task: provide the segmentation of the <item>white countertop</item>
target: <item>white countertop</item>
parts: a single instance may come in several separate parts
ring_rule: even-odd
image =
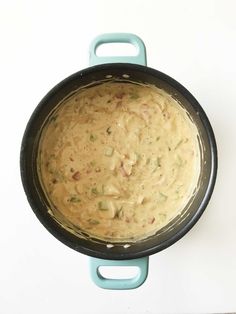
[[[236,1],[218,1],[158,1],[152,0],[138,1],[130,0],[108,1],[104,0],[90,1],[37,1],[1,1],[0,7],[1,69],[0,73],[1,83],[1,172],[0,189],[1,193],[0,264],[0,314],[85,313],[219,313],[236,311],[236,207],[235,203],[236,187],[235,183],[236,173],[236,106],[235,102],[236,84]],[[205,110],[213,126],[218,144],[219,166],[216,186],[210,203],[202,217],[190,232],[173,246],[150,257],[150,267],[148,279],[141,288],[130,291],[108,291],[96,287],[90,279],[87,257],[70,249],[58,241],[39,223],[27,202],[21,183],[19,171],[19,154],[21,140],[25,126],[34,108],[48,90],[65,77],[88,66],[88,47],[91,40],[97,35],[105,32],[133,32],[141,37],[146,45],[149,66],[164,72],[180,82],[193,93]]]

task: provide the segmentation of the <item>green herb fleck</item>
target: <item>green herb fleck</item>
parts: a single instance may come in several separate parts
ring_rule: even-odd
[[[95,166],[96,162],[95,161],[91,161],[90,164],[91,166]]]
[[[135,157],[137,162],[141,160],[141,158],[142,158],[140,154],[136,152],[134,152]]]
[[[77,196],[73,196],[68,200],[73,203],[77,203],[81,202],[81,199]]]
[[[92,225],[98,225],[100,222],[97,220],[93,219],[89,219],[88,222]]]
[[[54,175],[54,176],[57,180],[61,182],[65,181],[65,177],[61,172],[56,170],[57,171],[54,171],[50,169],[49,172]]]
[[[131,99],[135,100],[141,97],[136,93],[134,93],[130,95],[130,99]]]
[[[107,147],[105,151],[105,156],[111,157],[113,154],[114,150],[115,149],[111,147]]]
[[[123,206],[121,206],[116,212],[114,218],[121,219],[124,213],[123,210]]]
[[[161,167],[161,157],[157,157],[156,160],[153,161],[153,163],[154,167],[152,172],[154,172],[159,168]]]
[[[149,158],[147,158],[146,162],[147,166],[150,162],[152,160]]]
[[[98,191],[96,187],[94,188],[92,188],[91,191],[93,194],[98,195]]]
[[[112,133],[111,128],[112,127],[108,127],[106,130],[107,134],[110,135]]]
[[[161,167],[161,158],[159,157],[157,157],[156,163],[157,167]]]
[[[182,138],[177,144],[174,149],[176,150],[181,144],[182,144],[183,140]]]
[[[161,192],[159,192],[159,195],[158,202],[165,202],[168,198],[168,196]]]
[[[158,136],[157,138],[156,136],[156,141],[159,141],[160,140],[160,136]]]
[[[159,213],[158,215],[161,221],[164,221],[165,220],[167,215],[163,213]]]
[[[176,163],[178,167],[179,165],[179,167],[183,166],[184,162],[182,158],[178,155],[177,156],[177,160]]]
[[[96,142],[97,136],[96,135],[90,134],[90,141],[94,142],[95,140]]]
[[[107,211],[108,209],[107,202],[105,201],[99,201],[98,204],[98,209],[102,211]]]

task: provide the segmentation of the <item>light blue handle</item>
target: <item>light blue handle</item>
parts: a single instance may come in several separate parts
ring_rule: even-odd
[[[109,260],[93,258],[90,258],[90,268],[91,276],[95,284],[100,287],[106,289],[113,289],[117,290],[132,289],[136,288],[143,284],[147,277],[148,273],[149,257],[145,257],[141,258],[128,260]],[[146,60],[146,49],[144,44],[142,40],[137,36],[133,34],[129,33],[107,33],[96,37],[92,42],[90,46],[89,53],[90,53],[89,60],[90,65],[94,65],[108,63],[130,63],[143,65],[147,65]],[[106,43],[128,43],[132,44],[136,47],[138,51],[137,55],[133,56],[109,56],[103,57],[97,56],[96,51],[99,45]],[[134,278],[126,279],[114,279],[104,278],[101,274],[99,270],[99,266],[134,266],[140,268],[138,273]]]
[[[96,37],[92,42],[90,46],[90,65],[94,65],[108,63],[133,63],[135,64],[146,65],[146,49],[144,44],[142,40],[137,36],[133,34],[129,33],[107,33]],[[96,51],[98,46],[107,43],[129,43],[134,45],[138,50],[137,55],[133,56],[111,56],[101,57],[97,56]]]
[[[144,283],[147,277],[148,273],[149,257],[145,257],[141,258],[128,260],[109,260],[94,258],[90,258],[90,271],[92,279],[96,285],[102,288],[107,289],[120,290],[133,289],[137,288]],[[127,279],[111,279],[103,277],[100,272],[99,269],[100,266],[134,266],[139,268],[139,272],[135,277]]]

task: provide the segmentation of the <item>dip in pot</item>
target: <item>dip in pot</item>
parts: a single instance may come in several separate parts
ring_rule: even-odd
[[[73,226],[96,238],[116,242],[141,240],[155,233],[166,225],[184,209],[193,194],[197,184],[200,172],[200,152],[197,128],[190,119],[186,112],[174,98],[162,90],[150,85],[116,82],[108,82],[78,90],[59,104],[44,126],[41,136],[38,153],[38,170],[41,183],[45,194],[50,202],[52,214],[58,212]]]

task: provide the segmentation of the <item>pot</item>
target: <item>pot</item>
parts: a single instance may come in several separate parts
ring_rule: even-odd
[[[179,83],[172,78],[163,73],[146,66],[146,53],[144,44],[140,38],[132,34],[122,33],[106,34],[96,37],[90,47],[90,67],[70,76],[55,86],[41,101],[35,109],[26,127],[22,142],[20,159],[21,179],[30,205],[37,217],[50,233],[66,245],[75,250],[91,257],[90,262],[91,276],[95,283],[100,287],[112,289],[129,289],[136,288],[144,282],[148,273],[148,259],[150,255],[158,252],[168,247],[177,241],[187,233],[199,219],[206,207],[212,194],[216,178],[217,166],[217,151],[215,139],[211,125],[205,113],[200,105],[190,92]],[[166,91],[182,104],[197,127],[201,144],[201,168],[198,187],[190,205],[186,208],[166,226],[153,235],[144,240],[133,243],[129,246],[122,243],[117,243],[112,246],[103,241],[84,237],[79,237],[62,226],[48,211],[49,204],[44,194],[38,177],[36,161],[41,130],[50,113],[61,100],[72,92],[85,85],[103,80],[111,76],[125,81],[127,79],[137,82],[152,84]],[[138,50],[137,56],[121,57],[100,57],[96,56],[96,50],[99,45],[113,42],[131,43],[136,46]],[[109,279],[102,276],[99,270],[99,266],[137,266],[140,272],[132,279]]]

